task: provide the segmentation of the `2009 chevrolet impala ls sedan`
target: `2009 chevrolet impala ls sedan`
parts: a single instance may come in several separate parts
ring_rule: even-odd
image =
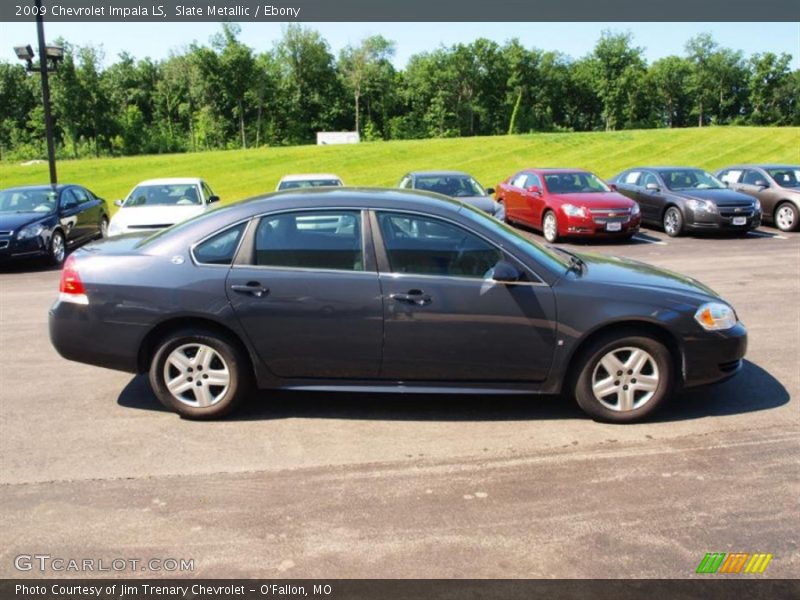
[[[148,372],[154,392],[166,406],[189,418],[212,418],[228,412],[254,387],[271,389],[534,394],[569,393],[595,419],[625,423],[650,415],[675,389],[723,380],[739,370],[746,347],[746,332],[732,308],[710,289],[692,279],[632,261],[551,249],[530,241],[502,223],[465,204],[418,192],[341,189],[284,192],[217,209],[151,236],[127,235],[92,244],[70,256],[63,270],[59,298],[50,311],[50,337],[57,351],[68,359],[131,372]]]

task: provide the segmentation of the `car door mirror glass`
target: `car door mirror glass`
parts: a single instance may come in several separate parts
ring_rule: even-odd
[[[494,281],[503,282],[518,282],[521,278],[521,272],[513,265],[507,261],[501,260],[495,264],[491,272],[491,277]]]
[[[760,179],[755,181],[754,185],[758,187],[764,188],[769,187],[767,182],[762,179]]]
[[[486,189],[486,194],[488,195],[492,195],[495,193],[495,189],[490,187]]]
[[[527,192],[534,194],[540,194],[541,192],[541,188],[537,185],[532,185],[527,188]]]
[[[611,183],[610,182],[609,187],[612,191],[618,191],[618,188],[616,183]]]
[[[220,201],[220,200],[219,196],[215,195],[211,195],[208,199],[208,202],[211,203],[215,203]]]

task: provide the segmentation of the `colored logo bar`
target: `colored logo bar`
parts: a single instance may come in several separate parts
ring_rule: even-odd
[[[773,557],[773,554],[763,553],[739,553],[706,553],[704,557],[697,568],[696,572],[702,574],[747,574],[764,573],[769,563]]]

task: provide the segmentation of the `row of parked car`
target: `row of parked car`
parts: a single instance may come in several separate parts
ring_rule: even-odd
[[[492,188],[484,188],[472,175],[456,171],[416,171],[405,174],[397,185],[401,189],[433,192],[464,201],[509,224],[524,226],[539,230],[550,244],[569,237],[611,237],[632,238],[642,225],[660,227],[671,237],[697,231],[728,231],[743,234],[758,227],[763,220],[786,232],[800,228],[800,167],[781,165],[743,165],[726,167],[713,175],[701,169],[688,167],[635,167],[624,171],[607,182],[592,173],[577,169],[526,169],[515,173]],[[84,186],[74,185],[16,187],[0,191],[0,260],[44,256],[61,265],[68,249],[95,238],[146,230],[163,229],[201,213],[220,200],[206,181],[196,178],[169,178],[144,181],[134,187],[126,199],[114,202],[120,208],[111,219],[105,202]],[[277,191],[316,187],[344,186],[342,179],[333,174],[285,175],[278,184]]]

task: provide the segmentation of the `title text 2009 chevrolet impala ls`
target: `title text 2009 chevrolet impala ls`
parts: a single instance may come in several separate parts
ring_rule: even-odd
[[[512,229],[468,205],[426,193],[342,188],[281,193],[217,209],[150,237],[127,235],[93,244],[71,255],[64,268],[59,298],[50,311],[50,335],[55,348],[67,359],[133,372],[148,372],[152,386],[163,404],[190,418],[211,418],[229,412],[253,386],[273,389],[527,394],[569,392],[594,419],[625,423],[650,415],[675,389],[723,380],[739,370],[746,347],[746,332],[732,308],[711,290],[692,279],[632,261],[550,249],[527,240]]]

